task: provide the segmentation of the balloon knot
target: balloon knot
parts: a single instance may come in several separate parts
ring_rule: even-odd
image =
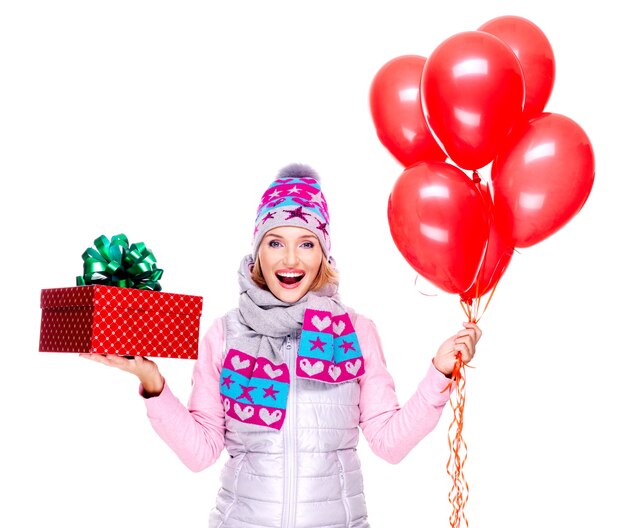
[[[461,302],[468,306],[470,308],[472,307],[473,303],[473,298],[469,296],[461,295]]]
[[[478,184],[482,181],[481,180],[479,173],[475,170],[473,172],[472,180],[473,178],[473,183]]]

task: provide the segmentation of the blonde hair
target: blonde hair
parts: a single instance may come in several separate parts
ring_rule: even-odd
[[[317,276],[311,285],[310,290],[315,292],[328,284],[338,285],[339,279],[338,273],[331,265],[326,258],[323,258]],[[251,278],[255,284],[264,289],[267,290],[269,289],[262,273],[259,256],[257,255],[251,271]]]

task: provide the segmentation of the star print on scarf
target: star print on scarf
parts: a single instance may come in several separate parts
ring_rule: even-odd
[[[358,339],[347,309],[339,300],[336,284],[329,283],[318,291],[310,292],[294,303],[285,303],[252,281],[250,274],[253,258],[249,255],[242,260],[239,273],[240,294],[239,308],[228,313],[225,319],[225,337],[228,350],[223,361],[219,383],[221,396],[226,416],[239,422],[280,429],[284,423],[291,378],[285,353],[294,353],[284,349],[285,337],[299,335],[299,346],[296,356],[296,377],[323,383],[334,384],[352,381],[364,374],[365,366]]]
[[[360,376],[365,372],[363,358],[355,330],[347,313],[334,316],[329,312],[319,310],[307,309],[305,312],[296,368],[297,377],[312,379],[327,383],[338,383],[351,380]]]
[[[225,358],[220,379],[220,393],[227,415],[241,422],[281,429],[285,418],[290,380],[287,363],[276,364],[264,357],[255,357],[239,350],[230,349]],[[300,378],[310,379],[325,383],[340,383],[353,380],[363,375],[365,371],[363,358],[355,330],[347,313],[333,316],[331,312],[320,310],[307,309],[304,314],[304,319],[296,364],[296,375]]]

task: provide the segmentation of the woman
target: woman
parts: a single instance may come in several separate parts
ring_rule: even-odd
[[[475,324],[465,323],[465,327],[441,345],[415,394],[400,408],[374,323],[344,305],[337,294],[338,280],[330,253],[329,216],[317,175],[309,167],[295,164],[284,168],[262,197],[256,216],[252,254],[244,258],[239,269],[240,296],[238,308],[215,321],[203,338],[193,373],[193,387],[187,408],[174,397],[155,363],[147,359],[83,354],[87,358],[133,373],[139,378],[151,425],[192,471],[199,471],[215,463],[225,446],[230,456],[222,472],[222,485],[209,521],[209,527],[334,527],[368,527],[360,464],[356,451],[360,427],[374,453],[395,464],[436,426],[449,395],[449,383],[458,352],[465,363],[471,362],[481,331]]]

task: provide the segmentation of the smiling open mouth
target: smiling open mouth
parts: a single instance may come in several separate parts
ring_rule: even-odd
[[[303,279],[306,273],[300,272],[276,272],[276,276],[281,283],[288,285],[292,285],[297,283]]]

